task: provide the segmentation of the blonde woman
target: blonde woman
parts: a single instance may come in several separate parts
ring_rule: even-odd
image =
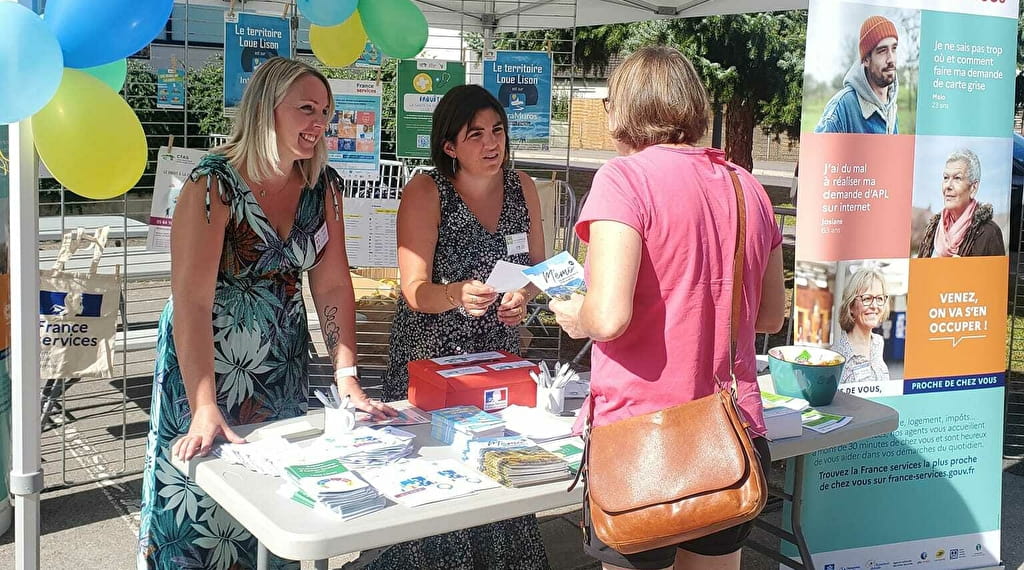
[[[737,380],[739,408],[751,426],[753,442],[765,471],[770,463],[755,367],[754,332],[776,332],[782,327],[785,306],[780,234],[767,193],[751,174],[726,161],[721,150],[694,146],[708,128],[708,98],[691,63],[677,49],[648,46],[629,56],[609,77],[608,124],[621,156],[608,161],[597,173],[575,230],[588,245],[586,266],[588,294],[550,303],[560,325],[573,338],[593,338],[591,389],[595,427],[659,410],[710,395],[716,391],[715,378],[728,378],[731,365]],[[678,545],[627,555],[604,545],[591,529],[584,550],[602,562],[605,569],[739,569],[741,549],[753,523],[745,523]],[[738,341],[734,362],[729,362],[733,261],[738,215],[730,169],[737,171],[746,203],[745,266],[741,285],[744,301],[737,327]]]
[[[204,157],[183,188],[174,214],[171,236],[171,296],[160,319],[142,502],[139,546],[140,568],[255,568],[256,540],[218,505],[169,464],[172,455],[184,461],[207,454],[217,439],[243,444],[231,426],[289,418],[306,413],[308,388],[308,334],[301,279],[306,271],[340,392],[351,397],[357,407],[378,416],[396,414],[390,407],[370,400],[358,385],[355,365],[354,300],[346,253],[337,176],[327,165],[323,129],[333,113],[333,100],[327,80],[314,68],[297,61],[274,57],[259,67],[247,85],[230,140]],[[274,568],[299,567],[277,560]],[[168,442],[183,435],[171,449]]]
[[[888,319],[889,309],[889,298],[887,293],[884,275],[875,268],[862,268],[853,274],[844,289],[840,304],[838,320],[841,329],[837,340],[831,348],[846,357],[847,361],[844,367],[840,383],[886,381],[890,379],[888,369],[883,360],[884,341],[881,335],[871,332]]]

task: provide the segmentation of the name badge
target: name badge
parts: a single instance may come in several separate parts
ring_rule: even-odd
[[[320,253],[329,241],[329,236],[328,229],[326,221],[316,233],[314,237],[315,248],[317,253]]]
[[[528,244],[528,235],[525,233],[518,233],[505,236],[506,247],[508,256],[509,255],[524,253],[528,253],[529,249]]]
[[[853,368],[853,376],[855,382],[870,382],[876,380],[874,372],[871,367],[870,363],[866,361],[861,361],[863,362],[856,363]]]

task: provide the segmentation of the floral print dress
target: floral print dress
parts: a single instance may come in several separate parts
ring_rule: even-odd
[[[325,214],[325,192],[331,188],[335,217],[339,216],[336,173],[328,167],[313,188],[303,188],[290,234],[282,239],[271,225],[252,192],[224,156],[208,154],[191,174],[193,182],[207,175],[207,217],[209,221],[210,179],[217,178],[220,197],[229,209],[217,279],[212,316],[217,404],[229,425],[239,425],[278,420],[307,413],[309,346],[306,312],[302,296],[301,275],[318,262],[326,240]],[[169,441],[188,432],[191,417],[173,336],[173,298],[160,316],[146,460],[143,481],[138,564],[140,568],[236,570],[255,568],[257,540],[196,485],[170,464]],[[271,568],[299,568],[299,564],[271,557]]]

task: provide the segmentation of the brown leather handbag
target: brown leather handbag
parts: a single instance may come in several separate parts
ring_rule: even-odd
[[[725,387],[715,378],[720,390],[715,394],[655,412],[618,421],[591,429],[589,419],[582,473],[585,485],[584,527],[591,526],[600,540],[621,553],[632,554],[685,542],[752,520],[763,510],[767,496],[765,478],[744,421],[736,408],[734,391],[735,377],[732,371],[737,335],[734,323],[738,321],[740,312],[746,222],[745,201],[736,172],[728,164],[738,204],[738,222],[730,328],[730,380]],[[593,417],[593,401],[589,410]]]

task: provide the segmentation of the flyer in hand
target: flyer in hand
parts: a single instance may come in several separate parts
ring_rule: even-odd
[[[583,267],[567,252],[564,251],[538,264],[523,270],[523,274],[527,276],[531,282],[552,298],[563,299],[569,298],[574,293],[584,294],[586,290]]]

